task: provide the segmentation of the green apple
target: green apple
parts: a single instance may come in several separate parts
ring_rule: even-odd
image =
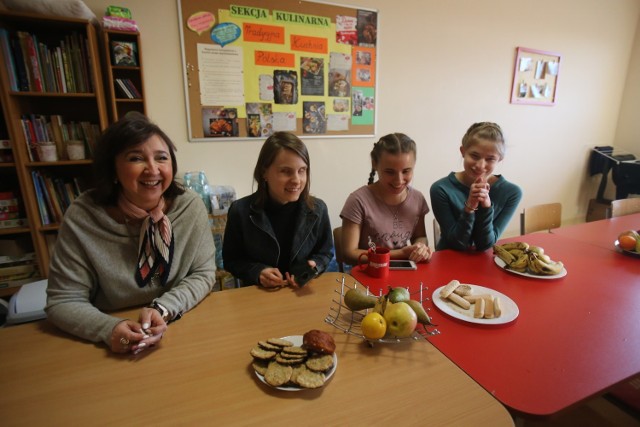
[[[392,303],[389,301],[385,310],[384,315],[385,320],[387,323],[387,331],[388,335],[398,337],[398,338],[409,337],[415,329],[417,324],[417,316],[414,310],[405,302]]]
[[[410,298],[410,293],[406,288],[400,287],[393,288],[389,285],[389,291],[387,296],[389,301],[393,303],[408,301]]]
[[[639,236],[636,240],[636,242],[635,251],[640,253],[640,238]]]

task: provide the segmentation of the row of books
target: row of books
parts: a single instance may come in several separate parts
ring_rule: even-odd
[[[31,161],[37,161],[41,160],[37,148],[39,143],[54,141],[58,149],[58,159],[64,159],[68,157],[64,150],[66,141],[73,140],[78,140],[83,141],[91,158],[100,134],[100,130],[99,125],[91,123],[87,121],[73,122],[65,122],[61,115],[53,115],[49,116],[34,114],[22,116],[21,123],[28,149],[28,153]]]
[[[75,31],[62,37],[55,42],[43,43],[37,34],[24,31],[12,31],[2,28],[0,32],[0,45],[4,52],[5,65],[7,69],[10,83],[10,89],[14,91],[48,92],[61,93],[93,93],[92,74],[92,64],[89,60],[89,47],[87,38]]]
[[[116,89],[119,89],[120,95],[125,98],[132,99],[142,99],[142,94],[138,90],[130,79],[124,79],[116,78],[115,81],[116,85]]]
[[[43,225],[57,223],[61,223],[65,212],[75,198],[79,196],[81,192],[80,185],[76,177],[67,179],[60,177],[53,177],[40,171],[35,170],[31,172],[39,208],[40,218]]]

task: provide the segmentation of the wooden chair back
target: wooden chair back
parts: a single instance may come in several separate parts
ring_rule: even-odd
[[[342,248],[342,226],[333,229],[334,246],[335,252],[336,264],[337,262],[339,272],[344,272],[344,260]]]
[[[561,223],[562,206],[561,203],[551,203],[547,204],[536,205],[523,209],[521,216],[521,235],[543,230],[549,230],[560,227]]]
[[[631,198],[615,200],[611,201],[610,213],[610,217],[615,217],[627,215],[635,213],[640,213],[640,197],[634,197],[636,198]]]

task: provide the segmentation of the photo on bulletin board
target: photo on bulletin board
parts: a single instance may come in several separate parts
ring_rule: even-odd
[[[198,142],[265,138],[277,131],[289,131],[301,137],[352,137],[372,136],[376,134],[377,56],[379,18],[377,10],[318,1],[292,0],[246,0],[241,3],[227,0],[177,0],[178,6],[189,141]]]
[[[519,47],[516,50],[516,58],[514,68],[514,75],[511,94],[511,103],[516,104],[545,105],[555,105],[557,96],[557,91],[559,71],[561,59],[561,55],[557,53],[534,49]]]

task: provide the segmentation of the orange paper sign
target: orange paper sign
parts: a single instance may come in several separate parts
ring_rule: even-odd
[[[301,51],[317,53],[324,54],[328,53],[328,42],[326,38],[313,37],[307,36],[295,35],[291,35],[291,49],[297,51]]]
[[[257,24],[251,23],[243,23],[243,33],[244,41],[265,43],[284,44],[284,27]]]
[[[255,64],[259,65],[277,67],[295,67],[295,54],[277,52],[265,51],[255,51]]]

